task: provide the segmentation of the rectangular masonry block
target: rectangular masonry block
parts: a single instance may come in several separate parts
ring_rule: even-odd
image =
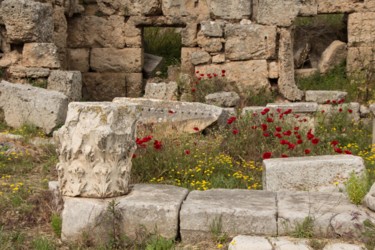
[[[293,113],[312,113],[317,111],[318,105],[317,103],[311,102],[300,102],[296,103],[270,103],[266,105],[269,108],[273,110],[280,109],[284,111],[291,109]]]

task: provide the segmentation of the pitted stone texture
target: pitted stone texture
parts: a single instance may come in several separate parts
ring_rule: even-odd
[[[4,113],[5,121],[9,126],[18,128],[25,124],[31,124],[41,128],[48,134],[55,128],[63,123],[65,119],[68,105],[68,100],[66,96],[56,91],[52,91],[27,85],[15,84],[4,81],[0,82],[0,106]]]
[[[139,229],[146,229],[147,232],[156,233],[161,236],[168,239],[174,239],[178,236],[179,218],[179,214],[182,202],[188,194],[188,190],[184,188],[168,185],[136,184],[132,189],[130,193],[119,200],[119,207],[123,211],[122,216],[122,222],[124,233],[131,238],[136,238],[139,231]]]
[[[235,0],[231,1],[221,0],[211,0],[210,7],[210,13],[215,16],[219,18],[226,19],[238,19],[249,18],[251,15],[252,8],[251,7],[251,0]]]
[[[346,243],[329,243],[322,249],[325,250],[361,250],[365,249],[364,246],[357,245]]]
[[[61,92],[67,96],[70,102],[71,101],[80,101],[82,97],[82,77],[81,72],[77,71],[69,71],[53,70],[53,72],[52,70],[48,79],[48,84],[47,89],[54,90]]]
[[[273,191],[289,190],[304,191],[322,191],[326,190],[331,191],[338,191],[337,185],[334,184],[337,182],[342,185],[343,185],[353,171],[356,175],[360,175],[365,172],[365,168],[363,160],[361,157],[350,155],[328,155],[326,156],[296,157],[284,158],[268,159],[263,161],[264,170],[263,177],[263,186],[264,190]]]
[[[225,75],[225,79],[229,82],[231,82],[237,86],[239,90],[244,92],[248,90],[251,90],[256,92],[269,90],[270,84],[268,78],[267,60],[252,60],[250,61],[238,61],[230,62],[223,64],[201,65],[195,67],[195,71],[214,74],[221,74],[222,70],[226,71]]]
[[[293,113],[312,113],[316,112],[318,108],[318,104],[314,102],[299,102],[295,103],[270,103],[265,106],[275,111],[278,109],[280,109],[284,111],[291,109]]]
[[[205,36],[212,37],[222,37],[223,35],[224,28],[225,24],[223,21],[205,21],[201,22],[201,30]]]
[[[140,98],[116,98],[112,101],[124,105],[136,105],[140,106],[141,112],[141,116],[139,122],[145,124],[153,124],[162,123],[165,130],[167,131],[168,129],[175,130],[182,132],[195,133],[204,129],[218,120],[222,113],[222,108],[210,105],[199,103],[182,102]]]
[[[104,102],[98,103],[82,103],[74,102],[69,104],[69,108],[65,124],[54,135],[58,146],[59,162],[57,166],[60,188],[62,195],[69,196],[75,196],[99,198],[105,198],[123,195],[129,192],[128,184],[130,179],[131,163],[132,156],[136,148],[135,139],[135,135],[136,123],[139,117],[136,105],[129,105],[125,106],[117,103],[108,103]]]
[[[1,57],[0,62],[0,66],[1,68],[5,68],[18,63],[21,59],[22,56],[21,55],[17,50],[13,50],[12,52],[6,53]],[[0,40],[0,45],[1,43],[1,38]]]
[[[256,236],[250,236],[240,235],[233,238],[233,239],[229,245],[228,250],[247,250],[251,249],[264,250],[272,250],[274,249],[271,244],[269,240],[264,237]]]
[[[225,48],[226,58],[233,60],[261,59],[269,59],[275,57],[276,47],[276,26],[265,26],[252,23],[249,21],[247,22],[242,22],[239,24],[227,24],[225,27],[225,33],[226,41]]]
[[[137,73],[142,72],[143,58],[143,53],[141,48],[127,48],[123,49],[107,48],[94,48],[91,50],[90,63],[92,70],[99,72],[116,72]]]
[[[299,240],[288,238],[283,237],[280,237],[276,238],[269,238],[269,240],[272,245],[274,250],[314,250],[306,244],[308,243],[302,240]]]
[[[364,46],[374,46],[375,40],[375,12],[367,12],[363,13],[354,13],[349,15],[348,26],[348,40],[349,46],[357,46],[355,47]]]
[[[198,44],[197,43],[198,23],[192,22],[188,22],[185,28],[182,28],[180,33],[181,35],[181,42],[183,46],[188,47],[194,47]]]
[[[212,56],[212,63],[219,64],[224,63],[226,59],[225,56],[225,54],[219,54]]]
[[[68,43],[70,48],[94,47],[104,47],[125,48],[125,24],[124,17],[114,15],[107,18],[103,17],[93,16],[75,16],[69,20],[68,35]]]
[[[301,100],[303,96],[303,91],[299,90],[295,83],[294,74],[294,66],[293,43],[292,39],[291,30],[282,28],[279,31],[280,36],[279,45],[279,51],[278,55],[279,63],[279,74],[278,87],[280,92],[283,96],[289,100],[293,101],[297,100]]]
[[[165,16],[178,17],[183,17],[187,16],[197,20],[199,21],[201,20],[205,20],[209,19],[209,1],[197,1],[175,0],[161,0],[163,13]]]
[[[347,57],[347,47],[346,43],[336,40],[329,45],[322,54],[319,63],[319,69],[320,73],[326,73],[331,69],[345,61]],[[375,24],[374,27],[375,29]]]
[[[71,70],[77,70],[83,73],[84,72],[88,72],[89,70],[89,49],[81,48],[79,49],[68,49],[67,51],[68,69]]]
[[[196,65],[208,63],[211,61],[211,57],[210,54],[205,51],[196,51],[191,54],[191,63],[194,65]]]
[[[52,42],[54,28],[53,23],[53,10],[50,4],[43,3],[27,0],[6,0],[1,2],[1,16],[6,28],[7,39],[12,43],[37,42]]]
[[[44,78],[48,77],[50,73],[50,69],[46,68],[25,67],[21,66],[10,66],[8,69],[9,74],[13,77],[11,78]]]
[[[184,202],[181,209],[180,216],[180,229],[182,241],[195,242],[209,238],[211,236],[210,225],[221,220],[222,232],[227,234],[230,238],[237,234],[268,235],[276,235],[277,231],[276,222],[276,201],[275,193],[271,192],[250,190],[228,189],[213,189],[206,191],[192,191]]]
[[[181,71],[182,73],[186,73],[193,74],[194,72],[194,66],[191,61],[191,56],[193,52],[199,51],[199,48],[192,48],[182,47],[181,50]]]
[[[367,206],[370,210],[375,211],[375,183],[374,183],[371,188],[367,195],[365,196],[364,201],[365,206]]]
[[[322,0],[316,0],[318,5],[318,12],[319,14],[324,13],[350,13],[356,11],[360,11],[365,10],[365,5],[363,1],[343,0],[332,0],[328,1]]]
[[[313,227],[314,235],[318,237],[320,236],[327,237],[337,235],[336,230],[340,228],[340,225],[335,225],[330,222],[337,216],[344,213],[349,213],[353,216],[349,219],[353,221],[349,229],[354,233],[362,230],[362,228],[358,228],[354,220],[356,216],[361,216],[361,218],[367,218],[371,220],[371,216],[362,208],[352,204],[348,201],[344,194],[327,192],[310,192],[294,191],[290,192],[285,191],[277,193],[278,209],[278,235],[280,236],[287,235],[294,231],[298,225],[302,224],[304,220],[309,217],[313,219]],[[346,221],[347,225],[351,222]]]
[[[350,73],[355,73],[353,74],[359,73],[359,77],[361,77],[361,71],[364,69],[372,70],[374,69],[375,61],[375,45],[367,47],[349,47],[348,51],[347,64],[347,71]]]
[[[144,98],[158,99],[165,100],[177,100],[177,98],[178,86],[176,82],[170,82],[168,83],[162,82],[158,83],[147,83],[146,85]]]
[[[206,51],[210,53],[220,53],[223,47],[223,43],[225,42],[224,38],[216,38],[206,37],[203,33],[202,31],[199,31],[197,35],[197,41],[198,45]]]
[[[153,0],[149,1],[141,0],[103,0],[97,0],[100,11],[107,15],[111,15],[116,14],[120,16],[124,16],[124,15],[128,16],[149,15],[156,15],[161,13],[161,4],[159,0]]]
[[[224,107],[234,107],[238,105],[240,101],[240,96],[235,92],[217,92],[215,93],[210,94],[206,96],[205,97],[205,101],[207,104],[219,106]]]
[[[127,80],[126,78],[127,74],[123,73],[94,73],[88,72],[90,73],[83,73],[82,78],[82,95],[85,100],[96,101],[112,101],[116,97],[125,97],[127,94]]]
[[[334,100],[338,100],[345,99],[347,95],[347,92],[341,91],[335,91],[313,90],[309,90],[305,92],[305,97],[306,101],[311,102],[316,102],[320,104],[323,104],[327,102],[327,100],[331,100],[330,101]]]
[[[52,43],[25,43],[23,49],[22,55],[23,57],[22,62],[23,66],[30,67],[34,67],[55,68],[60,68],[60,63],[59,59],[56,45]]]

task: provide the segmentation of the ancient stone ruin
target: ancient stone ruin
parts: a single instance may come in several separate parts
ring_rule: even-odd
[[[54,70],[71,71],[78,71],[82,73],[82,90],[84,99],[89,100],[110,101],[115,97],[141,97],[144,92],[144,79],[149,71],[145,67],[145,56],[142,32],[145,27],[180,27],[182,39],[181,58],[181,72],[192,73],[197,70],[201,72],[210,73],[226,70],[226,76],[229,81],[235,83],[241,92],[249,88],[256,91],[267,89],[276,84],[280,93],[289,100],[302,100],[303,94],[294,83],[295,71],[306,58],[312,44],[305,43],[301,49],[294,46],[293,34],[293,25],[296,18],[303,16],[315,16],[319,14],[344,13],[347,17],[348,41],[332,43],[322,55],[321,60],[314,66],[324,73],[331,63],[346,58],[348,71],[352,72],[374,61],[375,27],[375,3],[371,0],[356,1],[352,0],[329,1],[321,0],[288,0],[284,1],[266,0],[237,0],[233,1],[213,0],[176,1],[166,0],[137,1],[101,0],[48,0],[38,1],[16,0],[3,0],[1,4],[1,52],[0,67],[4,69],[4,74],[10,82],[48,80],[48,88],[69,93],[71,87],[57,87],[53,82],[56,77]],[[74,85],[78,84],[80,76],[69,76]],[[78,99],[77,94],[70,93],[69,97],[72,101]],[[299,50],[297,59],[294,50]]]

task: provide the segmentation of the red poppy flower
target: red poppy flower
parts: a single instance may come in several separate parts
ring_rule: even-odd
[[[191,153],[190,150],[186,150],[183,152],[187,155],[189,155]]]
[[[297,139],[301,139],[303,137],[299,134],[297,135],[296,136]]]
[[[325,113],[325,110],[322,110],[321,113]]]
[[[263,135],[265,137],[269,137],[271,135],[267,132],[264,132]]]
[[[340,104],[344,103],[345,101],[344,97],[343,99],[341,99],[337,102]]]
[[[205,75],[201,73],[200,76],[203,77]]]
[[[260,113],[263,115],[267,114],[270,110],[269,108],[264,108],[262,112]]]
[[[226,70],[223,70],[221,71],[223,75],[224,74],[226,73]]]
[[[160,150],[162,147],[162,142],[157,140],[155,140],[154,143],[154,147],[156,150]]]
[[[316,145],[317,144],[319,143],[319,139],[317,138],[315,138],[311,140],[312,144]]]
[[[191,88],[191,92],[194,92],[192,93],[196,92],[196,88]]]
[[[292,143],[289,143],[288,145],[288,149],[294,149],[296,145]]]
[[[200,131],[201,130],[197,127],[192,128],[196,131]]]
[[[338,102],[336,100],[332,100],[332,104],[336,104]]]
[[[342,149],[340,148],[336,148],[335,146],[334,151],[337,153],[341,153],[339,154],[343,153]]]
[[[274,136],[278,138],[282,138],[282,135],[280,133],[276,133],[275,131]]]
[[[294,127],[294,130],[297,131],[299,130],[299,127]]]
[[[303,140],[299,139],[298,141],[297,139],[297,144],[302,144],[303,142]]]
[[[257,129],[257,126],[253,126],[250,128],[254,129]]]
[[[235,135],[239,133],[239,130],[235,129],[234,130],[233,128],[232,133]]]
[[[348,150],[344,150],[344,153],[347,154],[351,155],[352,153],[352,152]]]
[[[277,132],[281,132],[282,130],[282,128],[277,126],[275,129]]]
[[[290,143],[286,140],[280,140],[280,144],[282,145],[286,145]]]
[[[271,158],[272,154],[271,152],[267,152],[263,153],[262,157],[263,159],[267,159]]]
[[[341,108],[340,107],[338,111],[341,112],[344,110]]]
[[[267,124],[261,124],[262,129],[263,131],[267,130],[268,127]]]
[[[196,70],[196,74],[199,74],[201,72],[197,71]]]
[[[137,157],[136,153],[135,155],[134,153],[132,156],[133,159]]]
[[[216,77],[219,76],[215,73],[213,74],[215,78]]]
[[[288,158],[288,155],[284,154],[282,154],[281,157],[284,158]]]
[[[170,114],[174,114],[176,112],[172,110],[169,110],[168,113]]]
[[[311,128],[307,133],[307,139],[310,140],[314,138],[314,136],[311,131],[313,130]]]
[[[352,109],[348,109],[348,112],[351,113],[354,111]]]
[[[328,100],[324,103],[326,104],[330,104],[330,102],[332,101]]]
[[[336,140],[333,140],[330,144],[333,146],[335,146],[339,144],[340,143]]]
[[[281,113],[282,109],[278,108],[276,109],[277,113]]]
[[[292,109],[287,109],[289,110],[286,110],[283,114],[287,115],[288,114],[292,113]]]
[[[268,117],[267,120],[267,122],[272,123],[274,120],[270,117]]]
[[[227,124],[231,124],[235,121],[236,121],[237,118],[234,116],[231,117],[227,119]]]
[[[310,154],[311,152],[311,150],[309,149],[305,149],[304,152],[306,154]]]
[[[289,130],[284,132],[283,131],[283,135],[289,136],[293,133]]]

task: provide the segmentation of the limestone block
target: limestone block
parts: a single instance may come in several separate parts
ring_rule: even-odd
[[[204,21],[200,23],[201,25],[201,30],[205,36],[212,37],[222,37],[223,35],[224,28],[225,24],[223,21]]]
[[[197,41],[198,45],[206,51],[212,53],[219,52],[222,50],[223,46],[224,39],[222,38],[211,38],[204,36],[202,31],[199,31],[197,37]]]
[[[359,110],[360,106],[359,103],[352,102],[350,103],[346,103],[338,105],[332,105],[322,104],[318,105],[318,112],[322,112],[325,113],[326,118],[331,118],[333,114],[335,114],[342,112],[348,112],[349,108],[351,111],[351,113],[348,113],[347,118],[351,120],[359,121],[360,117]]]
[[[324,13],[351,13],[357,11],[365,10],[365,8],[364,1],[343,0],[333,0],[329,1],[321,0],[316,0],[318,5],[318,12],[319,14]]]
[[[205,20],[209,19],[210,15],[209,10],[209,1],[197,1],[175,0],[162,0],[162,5],[163,15],[167,16],[176,17],[182,17],[187,16],[199,21],[201,20]]]
[[[277,231],[276,222],[276,204],[275,193],[271,192],[250,190],[228,189],[212,189],[205,191],[192,191],[182,205],[180,216],[180,229],[182,241],[189,242],[195,242],[209,238],[211,236],[210,225],[221,220],[222,232],[225,233],[230,237],[240,234],[265,235],[276,235]]]
[[[357,175],[361,175],[365,172],[365,168],[363,160],[361,157],[350,155],[328,155],[326,156],[296,157],[268,159],[263,161],[264,170],[263,177],[263,189],[269,191],[291,190],[302,191],[318,191],[323,190],[338,191],[338,186],[334,183],[338,183],[342,186],[348,179],[351,173],[353,172]]]
[[[69,20],[68,32],[68,43],[70,48],[97,47],[104,47],[125,48],[125,22],[124,17],[114,15],[107,18],[103,17],[93,16],[75,16]]]
[[[263,90],[267,90],[270,88],[270,84],[268,78],[267,60],[251,60],[249,61],[236,61],[230,62],[223,64],[199,65],[195,67],[195,71],[199,71],[206,74],[211,73],[221,74],[221,70],[225,70],[225,80],[234,84],[242,91],[246,91],[250,89],[255,92]]]
[[[184,188],[166,185],[136,184],[128,195],[123,197],[119,202],[119,206],[122,210],[123,219],[122,223],[125,234],[132,239],[136,238],[139,231],[139,229],[146,229],[147,232],[156,233],[168,239],[174,239],[178,236],[179,218],[179,213],[182,202],[188,194],[188,190]]]
[[[84,100],[97,101],[112,101],[116,97],[122,97],[126,96],[126,73],[95,73],[89,72],[91,73],[83,73],[82,78],[83,86],[82,93]]]
[[[330,221],[331,227],[336,235],[343,237],[349,237],[360,238],[363,236],[364,228],[364,222],[368,219],[373,222],[375,222],[375,219],[370,217],[373,214],[364,209],[361,211],[362,207],[360,207],[359,211],[356,213],[352,211],[347,211],[336,214]]]
[[[193,22],[189,22],[186,26],[185,28],[182,28],[180,33],[181,35],[181,42],[183,46],[190,47],[195,47],[197,44],[197,37],[198,27],[197,23]]]
[[[57,145],[59,158],[59,162],[57,168],[61,193],[66,196],[76,196],[98,198],[106,198],[120,196],[128,193],[129,189],[128,185],[130,177],[131,165],[132,156],[136,148],[135,139],[135,133],[136,123],[139,117],[137,107],[134,105],[123,106],[115,103],[103,102],[98,103],[92,102],[81,103],[77,102],[71,102],[69,106],[67,117],[64,126],[59,129],[54,135]]]
[[[301,100],[303,96],[303,92],[296,87],[294,76],[293,43],[290,29],[281,28],[279,31],[280,38],[279,43],[279,51],[278,55],[279,63],[279,74],[278,87],[280,92],[283,96],[289,100],[293,101],[297,100]]]
[[[322,236],[325,237],[332,235],[337,235],[334,230],[333,226],[337,229],[340,225],[332,225],[331,221],[334,217],[343,213],[351,213],[352,215],[349,219],[354,220],[356,216],[361,216],[362,220],[364,218],[372,219],[362,208],[350,203],[343,193],[321,192],[284,191],[277,193],[278,209],[278,235],[280,236],[287,235],[294,231],[298,225],[301,225],[309,216],[313,221],[313,230],[316,237]],[[354,233],[362,229],[352,224],[351,231]]]
[[[68,65],[68,69],[71,70],[76,70],[82,72],[88,72],[89,70],[89,49],[84,48],[81,48],[77,49],[68,49],[67,51]]]
[[[21,55],[17,50],[13,50],[12,52],[6,53],[1,57],[0,62],[0,66],[1,68],[5,68],[18,63],[21,59]]]
[[[304,242],[303,240],[300,240],[296,242],[296,240],[283,237],[279,237],[277,238],[269,238],[270,243],[271,243],[275,250],[312,250],[314,249],[309,246],[308,247],[308,242]]]
[[[251,15],[252,8],[251,7],[251,0],[235,0],[231,1],[219,0],[211,0],[210,5],[210,13],[219,19],[236,19],[241,20],[239,19],[249,18]]]
[[[357,46],[355,47],[364,46],[374,46],[375,42],[375,12],[367,12],[363,13],[354,13],[349,15],[348,24],[348,42],[349,46]]]
[[[4,81],[0,82],[0,106],[4,113],[4,118],[7,125],[18,128],[25,124],[32,124],[43,129],[48,134],[55,128],[63,123],[65,119],[67,110],[68,100],[66,96],[61,93],[27,85],[15,84]]]
[[[176,82],[172,82],[166,83],[167,82],[151,83],[151,82],[146,84],[144,98],[158,99],[165,100],[177,100],[177,98],[178,86]]]
[[[271,79],[277,79],[279,76],[279,66],[277,62],[273,61],[269,63],[268,64],[268,69],[269,73],[268,77]]]
[[[193,74],[194,72],[194,66],[191,61],[191,54],[199,50],[199,48],[192,48],[182,47],[181,50],[181,71],[182,73],[186,73]]]
[[[373,47],[349,47],[348,49],[347,64],[347,72],[352,73],[358,73],[360,74],[363,69],[370,70],[370,71],[374,69],[375,57],[375,45],[371,46]],[[361,77],[361,75],[358,76]]]
[[[218,120],[222,113],[222,108],[210,105],[200,103],[182,102],[152,99],[138,98],[116,98],[112,101],[123,105],[134,104],[141,106],[141,116],[139,122],[146,124],[156,124],[161,123],[165,131],[172,130],[170,131],[176,130],[180,132],[195,133],[204,129]]]
[[[315,90],[309,90],[305,92],[305,100],[309,102],[316,102],[320,104],[323,104],[327,102],[327,100],[331,100],[330,101],[334,100],[338,101],[337,100],[345,99],[347,95],[347,92],[341,91],[333,91]]]
[[[6,0],[1,2],[1,15],[5,25],[8,39],[10,43],[39,42],[52,42],[54,28],[53,21],[53,10],[50,4],[26,0]]]
[[[346,43],[337,40],[333,42],[324,50],[324,51],[319,61],[319,69],[320,73],[326,73],[331,69],[340,64],[344,61],[346,61],[347,55],[347,48]],[[375,24],[374,27],[375,29]]]
[[[206,96],[205,97],[205,101],[207,104],[219,106],[224,107],[234,107],[238,105],[240,101],[240,96],[235,92],[217,92],[215,93],[210,94]]]
[[[125,28],[125,39],[126,47],[131,47],[138,48],[142,47],[142,32],[140,28],[136,27],[136,25],[133,20],[131,16],[127,22],[126,21]]]
[[[278,109],[280,109],[284,111],[290,109],[291,109],[293,113],[312,113],[316,112],[318,108],[318,104],[313,102],[299,102],[295,103],[270,103],[265,106],[276,112],[275,111]]]
[[[99,0],[97,1],[100,11],[107,15],[112,15],[116,14],[122,16],[128,16],[149,15],[156,15],[161,14],[161,5],[159,0],[153,0],[149,1],[141,0]]]
[[[226,58],[233,60],[261,59],[269,59],[275,57],[276,45],[276,26],[265,26],[252,23],[250,21],[246,23],[244,21],[240,24],[227,24],[225,27],[225,38],[226,36],[225,50]]]
[[[255,12],[255,18],[256,22],[260,24],[271,25],[275,25],[287,27],[292,25],[293,21],[297,16],[299,12],[299,6],[295,0],[286,0],[282,1],[272,0],[260,0],[256,2],[257,4]]]
[[[235,237],[234,237],[229,246],[228,250],[244,250],[248,249],[267,250],[272,250],[274,249],[270,242],[267,238],[258,236],[252,236],[240,235]]]
[[[298,78],[306,78],[314,75],[318,73],[319,73],[319,72],[318,68],[305,68],[301,69],[295,69],[295,77]]]
[[[48,85],[47,89],[54,90],[61,92],[67,96],[69,101],[80,101],[82,98],[82,77],[81,72],[77,71],[69,71],[53,70],[53,72],[52,70],[48,79]]]
[[[34,67],[55,68],[60,68],[60,63],[57,51],[57,47],[52,43],[25,43],[23,49],[22,55],[23,57],[22,62],[23,66],[30,67]]]
[[[134,73],[138,73],[142,72],[143,60],[143,53],[141,48],[127,48],[123,49],[107,48],[94,48],[91,50],[90,63],[91,69],[98,72],[117,72]]]
[[[213,56],[212,57],[212,63],[218,64],[223,63],[225,62],[226,58],[225,59],[225,54],[218,54]]]
[[[144,91],[143,77],[142,73],[127,73],[126,75],[125,73],[126,85],[126,96],[129,97],[141,97]]]
[[[48,77],[50,73],[50,69],[46,68],[36,68],[32,67],[32,68],[20,66],[11,66],[8,68],[8,72],[12,77],[13,78],[19,79],[22,78],[44,78]]]
[[[266,107],[257,106],[254,106],[250,107],[244,107],[242,110],[241,116],[252,115],[255,113],[256,114],[260,114]]]
[[[226,126],[227,124],[227,120],[231,117],[233,116],[237,117],[237,112],[236,108],[223,108],[222,114],[221,115],[218,119],[217,124],[219,126]]]
[[[194,65],[196,65],[208,63],[211,61],[211,57],[210,54],[205,51],[196,51],[191,54],[191,63]]]
[[[329,243],[322,249],[325,250],[362,250],[366,248],[363,246],[357,245],[346,243]]]
[[[365,206],[366,206],[373,211],[375,211],[375,183],[374,183],[371,188],[367,195],[365,196],[364,201]]]
[[[53,39],[53,43],[59,48],[66,48],[67,46],[67,38],[68,26],[65,14],[65,11],[63,7],[56,6],[53,10],[53,22],[54,28]]]

